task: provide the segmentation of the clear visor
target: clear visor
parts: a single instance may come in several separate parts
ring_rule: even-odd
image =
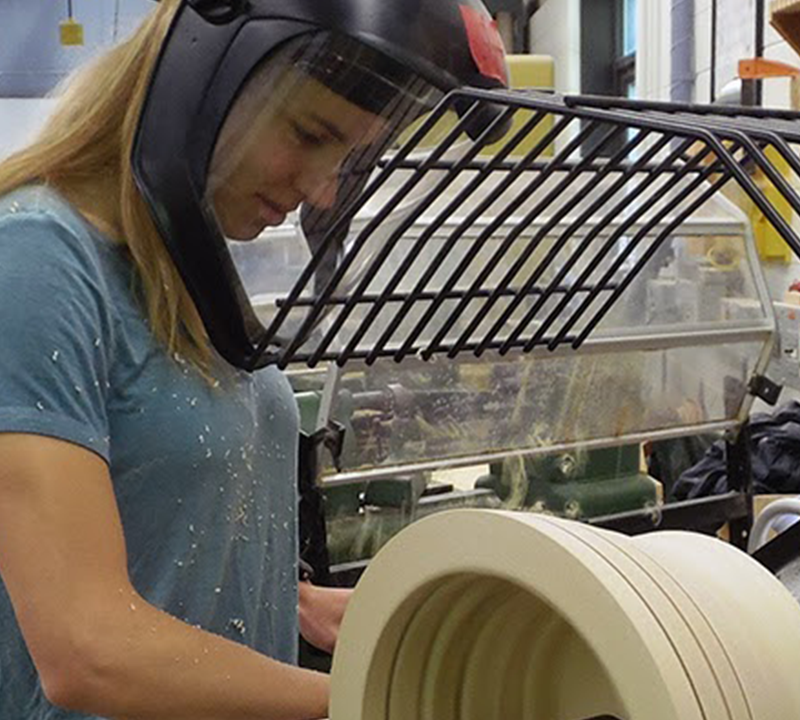
[[[349,39],[325,35],[289,42],[260,66],[239,95],[222,128],[212,158],[205,199],[226,239],[237,272],[261,326],[271,330],[273,345],[284,345],[293,340],[306,318],[309,300],[332,282],[355,234],[378,212],[374,201],[356,213],[352,210],[369,181],[406,130],[437,103],[442,95],[418,76]],[[291,312],[275,326],[274,321],[299,279],[303,288]],[[354,266],[335,281],[338,295],[359,278],[359,267]],[[314,252],[322,248],[322,254],[313,270],[307,268]],[[370,254],[380,252],[380,241],[376,238]]]

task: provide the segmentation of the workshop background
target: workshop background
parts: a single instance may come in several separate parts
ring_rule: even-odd
[[[787,73],[800,66],[800,57],[773,26],[773,12],[792,10],[792,0],[535,0],[487,0],[509,51],[519,58],[531,54],[545,59],[547,89],[566,94],[613,95],[646,100],[665,100],[690,103],[752,104],[772,108],[793,108],[800,93],[792,93],[792,77],[777,76],[742,84],[739,61],[757,58],[785,63]],[[0,158],[33,137],[54,105],[53,93],[74,68],[129,33],[153,6],[152,0],[0,0]],[[793,339],[798,332],[797,312],[785,306],[792,283],[800,279],[800,264],[769,223],[743,198],[739,198],[752,224],[769,291],[776,304],[780,333]],[[800,357],[794,352],[777,372],[785,386],[783,400],[798,396]],[[799,219],[787,208],[779,208],[796,227]],[[572,133],[564,132],[555,143],[563,147]],[[758,400],[754,409],[767,409]],[[796,349],[796,342],[783,345]]]
[[[321,584],[352,585],[376,555],[379,563],[361,607],[377,606],[378,587],[394,589],[398,606],[418,590],[413,572],[406,586],[394,556],[376,554],[409,523],[424,528],[397,552],[411,568],[453,528],[416,522],[453,508],[535,510],[541,517],[509,530],[488,519],[483,533],[455,526],[459,558],[441,554],[442,592],[461,594],[459,573],[494,572],[494,564],[521,573],[533,566],[522,553],[564,533],[551,517],[560,516],[632,535],[665,529],[697,529],[758,551],[752,519],[773,495],[796,495],[799,403],[766,419],[747,421],[748,410],[764,410],[777,382],[784,386],[781,402],[800,398],[800,262],[738,183],[732,183],[669,229],[684,208],[679,192],[691,163],[704,157],[696,134],[686,141],[685,156],[644,166],[645,181],[626,184],[628,205],[612,212],[604,207],[615,192],[600,145],[574,138],[591,128],[591,97],[572,104],[533,92],[551,117],[542,125],[555,138],[542,143],[537,172],[553,173],[552,185],[523,198],[522,209],[496,230],[495,243],[546,236],[542,249],[519,260],[511,250],[501,258],[509,267],[542,265],[543,300],[531,304],[534,316],[555,292],[575,292],[595,270],[608,276],[596,286],[627,291],[583,351],[503,357],[453,352],[445,362],[420,362],[415,349],[401,365],[387,352],[375,362],[288,367],[301,415],[301,552]],[[561,94],[800,110],[800,56],[774,27],[774,12],[800,11],[798,0],[486,0],[507,46],[514,85]],[[154,5],[150,0],[0,0],[0,159],[32,138],[54,106],[53,93],[74,68],[129,33]],[[395,271],[410,276],[391,290],[410,307],[416,278],[434,267],[457,276],[463,257],[475,259],[479,229],[452,246],[454,254],[441,263],[429,260],[463,219],[454,212],[438,225],[425,223],[446,203],[430,182],[410,204],[432,202],[431,216],[420,215],[383,268],[361,287],[362,299],[386,292]],[[252,273],[269,281],[252,298],[270,311],[274,296],[291,288],[279,260],[299,275],[304,268],[293,223],[265,230]],[[773,580],[744,577],[734,564],[715,592],[720,598],[739,594],[738,582],[750,590],[746,617],[758,617]],[[785,552],[760,561],[800,597],[799,523]],[[606,548],[621,577],[631,554],[648,564],[647,542],[614,541],[584,528],[573,531]],[[674,551],[688,567],[723,567],[728,545],[695,541]],[[625,229],[665,198],[657,229],[641,231],[652,261],[642,268]],[[776,211],[798,230],[800,219],[752,163],[742,165]],[[746,678],[762,677],[747,662],[771,653],[783,636],[777,620],[761,644],[735,660]],[[579,236],[572,218],[561,217],[576,196],[609,195],[584,217],[591,232]],[[366,662],[362,649],[372,626],[363,621],[358,644],[346,639],[342,667],[361,668]],[[531,572],[533,595],[548,596],[536,583],[557,582],[579,570]],[[619,241],[620,263],[589,241],[601,230]],[[467,601],[487,608],[508,589],[489,584]],[[410,166],[389,177],[386,205],[401,195]],[[671,153],[679,136],[674,120],[653,133]],[[775,685],[751,690],[765,699],[797,684],[775,674]],[[564,607],[600,593],[558,587]],[[345,336],[342,347],[370,347],[383,327],[372,334]],[[735,639],[744,614],[731,618],[714,610],[724,631]],[[329,660],[306,647],[302,661],[327,670]],[[493,660],[516,646],[510,635],[485,655]],[[516,202],[513,185],[495,207],[497,218]],[[486,617],[487,629],[507,618],[501,602]],[[571,274],[557,278],[554,259],[578,263]],[[417,239],[441,224],[441,232],[418,254]],[[796,717],[772,708],[772,714],[727,714],[727,718]],[[632,142],[625,112],[618,112],[620,137]],[[642,583],[659,603],[667,596],[645,576]],[[785,597],[782,606],[796,631],[796,605]],[[470,636],[457,625],[433,620],[457,638]],[[337,697],[360,698],[359,679]],[[304,344],[323,356],[321,332]],[[494,544],[503,557],[473,561]],[[530,207],[551,208],[553,222],[541,211],[520,222]],[[471,339],[483,315],[475,324],[453,330]],[[776,172],[796,182],[799,175],[775,163]],[[649,180],[675,172],[669,188]],[[601,584],[610,575],[604,565],[590,580]],[[485,276],[484,296],[499,294]],[[357,717],[340,706],[330,717]],[[795,499],[788,513],[794,523],[800,512]],[[391,636],[375,620],[375,637]],[[555,661],[551,677],[567,677]],[[553,348],[567,341],[553,330]],[[661,111],[645,108],[643,123]],[[442,601],[441,614],[459,617]],[[435,329],[449,343],[449,329]],[[640,162],[632,151],[623,161]]]
[[[800,57],[770,23],[772,11],[790,6],[792,2],[760,0],[490,0],[487,4],[494,13],[509,52],[549,56],[553,60],[554,88],[558,92],[625,96],[648,100],[669,100],[698,103],[737,102],[742,98],[737,66],[742,59],[761,57],[800,68]],[[151,0],[1,0],[0,13],[0,157],[29,139],[42,123],[53,103],[49,97],[71,70],[131,31],[152,6]],[[773,108],[791,108],[791,77],[772,77],[755,83],[754,103]],[[778,300],[797,263],[787,253],[778,270],[767,268],[768,279]]]

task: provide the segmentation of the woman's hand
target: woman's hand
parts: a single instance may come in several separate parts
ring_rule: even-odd
[[[352,589],[331,588],[315,586],[308,582],[301,582],[299,586],[299,619],[301,636],[310,644],[319,649],[332,654],[337,640],[341,623],[349,600],[352,594]]]

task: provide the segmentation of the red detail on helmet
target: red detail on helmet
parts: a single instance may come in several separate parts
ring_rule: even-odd
[[[483,76],[497,80],[507,87],[508,79],[504,46],[495,21],[486,13],[476,8],[465,5],[460,5],[460,9],[466,30],[471,54],[479,71]]]

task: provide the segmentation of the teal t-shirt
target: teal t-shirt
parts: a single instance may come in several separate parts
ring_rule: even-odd
[[[212,385],[182,359],[170,357],[151,334],[136,293],[132,267],[126,249],[99,233],[52,190],[32,185],[0,198],[0,432],[32,433],[59,438],[89,449],[107,461],[123,524],[132,584],[148,601],[175,616],[285,662],[297,661],[297,574],[296,477],[298,414],[289,383],[275,367],[249,374],[226,367]],[[45,720],[83,717],[56,709],[45,699],[0,578],[0,719],[5,720]]]

